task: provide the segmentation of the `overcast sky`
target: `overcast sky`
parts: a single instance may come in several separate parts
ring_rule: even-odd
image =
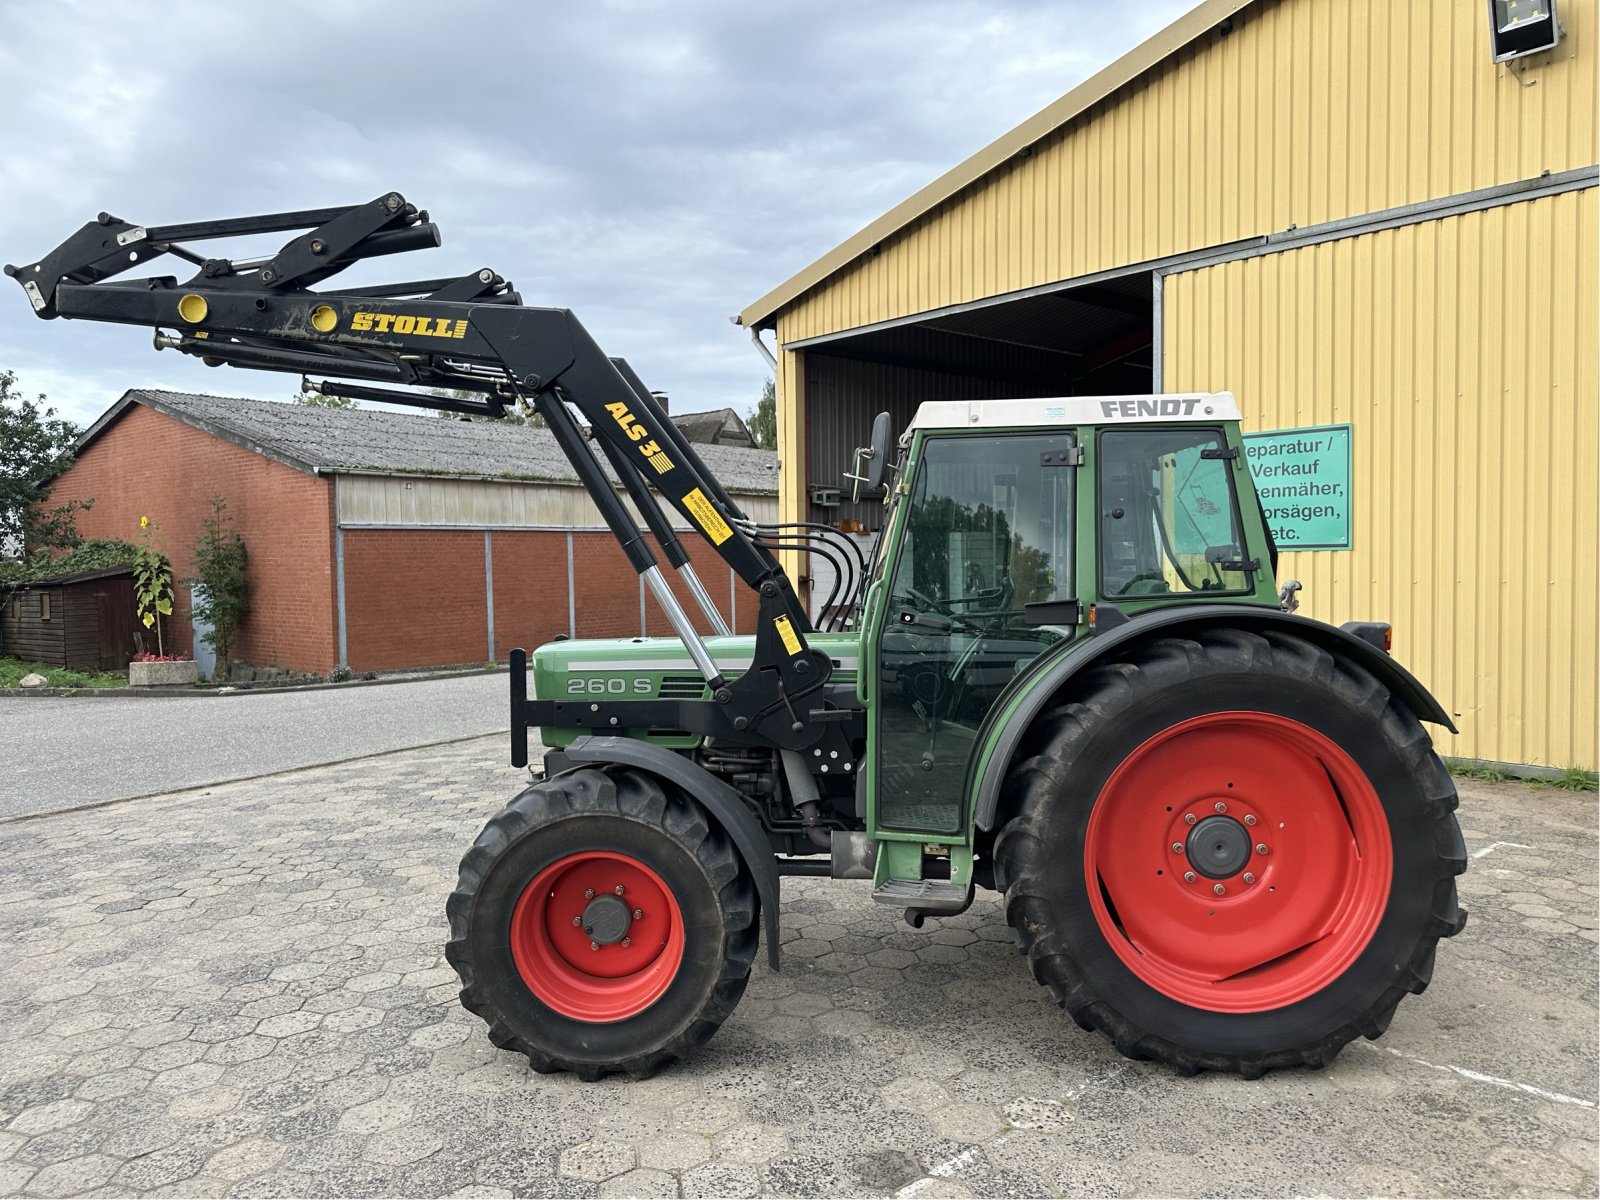
[[[1188,0],[925,0],[792,3],[696,0],[528,2],[160,4],[0,0],[0,262],[32,263],[101,210],[144,225],[354,203],[397,189],[442,226],[443,248],[359,266],[338,284],[449,275],[489,265],[516,283],[528,304],[572,307],[610,353],[628,357],[651,387],[669,391],[675,411],[752,406],[769,371],[729,316],[1181,14]],[[295,377],[203,367],[195,358],[151,351],[149,333],[128,327],[36,320],[15,282],[0,278],[0,363],[78,422],[89,422],[129,387],[150,386],[281,400],[296,390]]]

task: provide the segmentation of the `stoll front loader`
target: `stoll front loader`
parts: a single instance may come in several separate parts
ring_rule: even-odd
[[[439,244],[426,215],[392,192],[363,205],[153,228],[101,215],[36,264],[7,268],[40,315],[152,326],[156,344],[216,365],[326,374],[321,393],[498,417],[511,405],[540,414],[678,637],[559,642],[535,650],[511,655],[511,761],[525,766],[532,726],[547,749],[538,779],[490,820],[465,856],[447,909],[462,1003],[539,1070],[644,1075],[703,1044],[736,1008],[762,937],[776,970],[782,875],[859,879],[911,922],[967,909],[977,887],[994,889],[1035,976],[1083,1029],[1102,1031],[1124,1055],[1253,1076],[1275,1067],[1326,1064],[1354,1037],[1382,1035],[1401,999],[1429,984],[1438,940],[1463,928],[1454,879],[1466,865],[1453,788],[1422,723],[1453,728],[1447,711],[1387,653],[1387,625],[1331,626],[1293,615],[1295,583],[1275,590],[1273,547],[1246,463],[1230,394],[925,402],[893,446],[885,414],[857,459],[855,487],[887,490],[883,530],[870,560],[806,523],[762,527],[744,514],[623,361],[607,358],[568,310],[532,308],[494,271],[345,290],[311,290],[357,260]],[[725,560],[756,597],[756,633],[732,637],[673,531],[672,512]],[[814,624],[773,552],[796,547],[835,557],[845,586]],[[275,254],[249,261],[207,257],[191,247],[204,239],[302,230]],[[164,254],[192,263],[193,276],[114,281],[113,276]],[[663,578],[656,552],[679,571],[713,635],[703,637]]]

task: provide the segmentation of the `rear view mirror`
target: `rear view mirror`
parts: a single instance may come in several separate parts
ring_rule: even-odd
[[[845,476],[852,483],[851,496],[852,503],[860,502],[864,495],[876,492],[881,488],[886,469],[891,437],[889,412],[879,412],[873,423],[869,446],[856,448],[852,471]]]

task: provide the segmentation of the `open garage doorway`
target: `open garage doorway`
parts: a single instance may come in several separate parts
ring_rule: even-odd
[[[806,454],[802,486],[807,520],[835,528],[868,557],[886,512],[879,499],[851,504],[845,475],[877,412],[889,411],[895,431],[905,429],[918,405],[926,401],[1098,395],[1147,394],[1155,390],[1157,284],[1150,271],[1137,271],[1066,286],[1038,289],[785,345],[803,352]],[[814,616],[821,616],[835,576],[825,556],[813,554],[801,574]]]

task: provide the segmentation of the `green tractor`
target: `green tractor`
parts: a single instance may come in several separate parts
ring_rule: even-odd
[[[980,887],[996,891],[1031,971],[1082,1028],[1104,1032],[1124,1055],[1252,1076],[1280,1066],[1324,1066],[1356,1035],[1381,1036],[1402,998],[1428,986],[1438,940],[1463,928],[1454,879],[1466,866],[1454,789],[1423,723],[1453,728],[1448,712],[1388,653],[1389,627],[1372,621],[1336,627],[1294,615],[1296,583],[1275,586],[1275,551],[1249,472],[1230,394],[927,402],[897,439],[881,414],[851,476],[856,494],[883,493],[883,526],[870,559],[817,525],[763,526],[743,514],[623,360],[608,359],[567,310],[531,308],[493,271],[338,292],[312,288],[353,261],[438,242],[427,216],[392,192],[362,206],[155,228],[103,215],[38,263],[14,269],[37,313],[154,326],[158,345],[220,364],[327,374],[322,392],[494,416],[515,404],[540,413],[678,636],[557,642],[511,658],[512,763],[528,765],[530,728],[547,749],[535,781],[487,824],[461,863],[446,953],[494,1044],[524,1053],[537,1070],[644,1076],[705,1043],[736,1008],[763,938],[772,969],[779,968],[780,879],[786,874],[860,880],[911,923],[966,910]],[[736,637],[695,575],[669,515],[704,538],[756,595],[756,633]],[[809,550],[837,561],[842,586],[814,619],[779,564],[782,550]],[[273,258],[239,262],[197,255],[186,241],[306,228]],[[202,265],[195,277],[107,285],[107,277],[164,252]],[[703,637],[665,580],[651,539],[717,633]]]

